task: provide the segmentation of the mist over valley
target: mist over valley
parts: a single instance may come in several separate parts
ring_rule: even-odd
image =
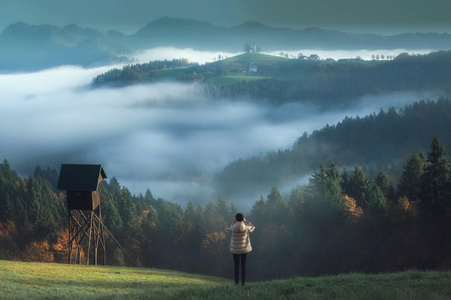
[[[364,116],[392,106],[400,108],[407,104],[423,99],[437,99],[443,92],[402,92],[380,95],[369,95],[356,100],[354,105],[345,109],[325,110],[311,103],[289,103],[282,105],[275,105],[263,99],[237,101],[229,98],[209,99],[200,83],[160,82],[127,86],[119,88],[88,88],[92,78],[115,66],[108,66],[91,69],[72,66],[64,66],[32,73],[0,74],[0,87],[2,94],[0,116],[4,130],[0,131],[1,144],[0,153],[21,176],[28,176],[37,165],[59,169],[60,163],[101,163],[111,177],[116,177],[120,184],[130,189],[131,193],[144,194],[149,188],[154,195],[179,204],[184,207],[189,200],[201,204],[217,198],[219,193],[215,188],[214,178],[232,161],[289,148],[304,132],[311,133],[327,125],[333,125],[347,117]],[[270,187],[251,190],[245,195],[226,195],[240,207],[249,209],[258,196],[269,192]],[[286,191],[298,184],[306,184],[306,172],[286,187]],[[212,56],[201,52],[191,51],[195,55]]]

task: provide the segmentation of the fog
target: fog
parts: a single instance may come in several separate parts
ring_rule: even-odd
[[[232,57],[243,53],[238,53],[219,51],[201,51],[189,48],[180,49],[173,47],[159,47],[130,54],[130,57],[134,58],[137,62],[144,63],[155,60],[169,60],[181,58],[186,58],[190,62],[196,62],[202,64],[213,62],[218,59],[218,56],[225,57],[223,58]]]
[[[345,116],[363,116],[373,112],[394,105],[399,107],[420,99],[432,98],[436,95],[408,92],[375,97],[371,96],[363,97],[353,109],[321,112],[319,108],[312,105],[293,103],[281,106],[273,106],[263,101],[232,101],[228,99],[207,99],[200,84],[160,83],[132,86],[116,89],[89,89],[87,86],[94,76],[107,70],[113,66],[91,69],[85,69],[73,66],[65,66],[33,73],[0,74],[0,159],[6,159],[21,176],[28,176],[37,165],[59,169],[62,163],[94,163],[103,165],[109,178],[116,177],[121,185],[126,187],[134,194],[145,193],[149,188],[154,196],[179,203],[184,207],[189,199],[199,203],[216,199],[217,195],[210,184],[211,178],[231,161],[289,147],[301,135],[341,121]],[[257,198],[245,199],[234,198],[234,203],[253,203]],[[256,192],[266,195],[270,190]]]
[[[282,52],[290,57],[297,57],[301,53],[305,56],[309,56],[313,54],[318,55],[321,60],[330,58],[335,60],[344,59],[350,59],[359,57],[364,60],[373,60],[375,56],[381,57],[382,55],[385,57],[389,56],[393,57],[393,58],[402,53],[417,54],[427,54],[433,51],[429,49],[405,50],[407,49],[385,49],[367,50],[363,49],[359,50],[329,50],[307,49],[300,49],[298,50],[292,50],[286,51],[282,50],[263,52],[261,53],[272,55],[278,55]]]
[[[330,58],[335,60],[344,59],[350,59],[358,57],[364,60],[370,60],[374,59],[373,56],[385,57],[390,56],[393,58],[402,53],[417,54],[427,54],[433,51],[429,49],[423,49],[411,50],[401,49],[353,50],[328,50],[308,49],[288,50],[266,51],[262,48],[262,54],[265,54],[279,56],[281,52],[288,55],[290,57],[297,57],[301,53],[306,56],[317,54],[321,60]],[[243,53],[226,52],[222,51],[201,51],[189,48],[181,49],[173,47],[159,47],[157,48],[149,49],[144,51],[140,51],[129,55],[136,63],[145,63],[154,60],[171,60],[174,58],[185,58],[192,62],[198,62],[199,64],[203,64],[213,62],[217,60],[220,55],[223,58],[232,57]]]

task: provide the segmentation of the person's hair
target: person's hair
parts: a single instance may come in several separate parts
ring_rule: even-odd
[[[243,221],[244,217],[244,215],[240,213],[238,213],[235,218],[236,218],[236,221],[239,222]]]

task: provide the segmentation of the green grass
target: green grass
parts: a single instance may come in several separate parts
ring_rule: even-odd
[[[59,264],[32,263],[0,261],[0,299],[40,299],[44,298],[55,299],[83,299],[92,298],[125,299],[130,297],[143,299],[150,295],[158,299],[168,298],[183,290],[190,288],[212,287],[229,283],[230,281],[221,278],[197,275],[173,271],[138,268],[129,268]]]
[[[59,264],[31,263],[0,261],[0,299],[191,299],[352,299],[451,299],[451,271],[431,271],[427,272],[417,271],[371,275],[359,274],[347,274],[314,278],[302,277],[291,279],[247,283],[246,287],[237,286],[229,279],[156,269],[84,266]]]
[[[317,65],[317,62],[301,61],[285,58],[278,56],[268,55],[257,53],[252,54],[242,54],[208,64],[206,70],[200,72],[204,78],[204,82],[211,84],[227,85],[239,82],[267,79],[286,80],[304,80],[306,76],[306,70],[313,65]],[[184,67],[182,68],[173,68],[157,71],[152,73],[153,79],[158,81],[173,80],[177,78],[183,78],[192,75],[192,69]],[[252,62],[258,67],[258,72],[254,73],[248,72],[248,67]],[[140,80],[145,81],[149,80],[149,74],[143,74]]]

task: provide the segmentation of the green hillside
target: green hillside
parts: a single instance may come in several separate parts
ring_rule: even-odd
[[[283,79],[281,69],[288,60],[286,58],[258,53],[245,53],[240,55],[218,61],[204,66],[202,72],[204,75],[204,82],[208,84],[215,84],[226,85],[238,82],[245,81],[243,82],[265,79]],[[257,67],[258,72],[249,72],[249,67],[251,64]]]
[[[276,56],[257,53],[246,53],[232,57],[223,59],[203,65],[199,65],[195,63],[190,63],[184,59],[168,61],[159,61],[126,66],[122,70],[114,69],[109,71],[94,78],[93,85],[96,86],[107,84],[119,86],[143,82],[156,81],[171,81],[175,80],[184,82],[199,81],[209,84],[213,84],[226,85],[243,81],[245,82],[249,81],[265,79],[292,79],[293,71],[286,77],[287,69],[292,69],[293,61],[286,58]],[[249,72],[249,66],[252,64],[258,67],[258,72]],[[299,68],[296,68],[295,73],[299,72]]]
[[[166,61],[157,61],[141,64],[126,66],[121,70],[113,69],[92,79],[92,87],[107,86],[119,87],[139,83],[160,81],[195,82],[202,83],[207,97],[214,100],[219,98],[268,100],[275,104],[282,104],[292,102],[303,102],[314,103],[324,108],[339,107],[350,105],[366,95],[410,91],[429,91],[450,93],[451,63],[451,51],[439,51],[424,55],[411,55],[404,53],[391,60],[376,61],[350,60],[329,60],[291,59],[258,53],[248,53],[229,58],[218,57],[218,61],[201,65],[189,62],[185,59]]]
[[[304,277],[266,282],[248,283],[246,287],[236,286],[230,280],[219,278],[173,271],[138,268],[104,267],[73,265],[0,261],[0,299],[149,299],[237,299],[245,297],[247,299],[451,299],[451,271],[430,271],[426,272],[412,271],[397,273],[372,275],[356,274],[347,274],[335,276],[326,276],[314,278]]]

